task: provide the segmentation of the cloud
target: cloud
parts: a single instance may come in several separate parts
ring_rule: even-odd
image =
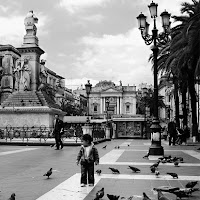
[[[96,80],[112,80],[116,82],[120,80],[124,80],[124,84],[139,84],[141,81],[152,82],[152,78],[151,65],[148,61],[148,57],[151,52],[147,46],[144,43],[140,35],[140,32],[135,27],[124,34],[112,35],[103,35],[102,37],[98,37],[93,34],[84,37],[79,41],[80,45],[84,45],[84,48],[80,56],[76,58],[76,60],[73,64],[74,68],[80,73],[76,74],[80,77],[85,77],[92,78]]]
[[[102,22],[102,21],[104,18],[105,17],[99,14],[95,14],[95,15],[86,16],[82,16],[81,19],[82,20],[89,22],[94,22],[98,23]]]
[[[7,12],[9,8],[6,6],[0,5],[0,10],[4,12],[5,14]]]
[[[83,78],[79,78],[78,80],[78,78],[72,79],[65,79],[65,85],[67,88],[75,90],[75,89],[83,87],[84,88],[85,88],[85,84],[87,83],[88,78],[84,77]],[[91,82],[93,87],[94,86],[98,83],[98,80],[92,79],[90,79],[90,84]]]
[[[70,14],[75,14],[73,13],[78,12],[87,8],[90,8],[96,6],[100,6],[104,4],[108,1],[110,0],[61,0],[59,5],[60,7],[64,7]]]
[[[66,57],[66,54],[62,53],[58,53],[58,55],[56,56],[61,57]]]
[[[25,31],[23,21],[24,21],[24,17],[20,16],[14,16],[12,17],[1,17],[0,20],[1,28],[2,26],[0,33],[0,38],[1,44],[11,44],[14,46],[21,46],[23,37]]]

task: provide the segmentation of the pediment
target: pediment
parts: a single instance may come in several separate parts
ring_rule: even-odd
[[[118,89],[114,88],[108,88],[103,90],[102,89],[102,93],[121,93],[122,91]]]

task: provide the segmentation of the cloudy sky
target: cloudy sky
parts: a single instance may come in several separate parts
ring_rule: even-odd
[[[40,47],[46,52],[42,57],[47,60],[46,66],[60,75],[66,78],[66,86],[75,88],[86,83],[89,78],[94,86],[99,80],[111,80],[118,84],[121,79],[123,85],[130,84],[130,85],[142,83],[153,83],[153,77],[151,69],[151,63],[148,63],[148,58],[151,52],[150,47],[145,45],[141,37],[139,32],[136,18],[141,11],[148,16],[148,22],[152,22],[147,5],[151,4],[151,0],[0,0],[0,23],[1,27],[0,34],[0,44],[11,44],[16,47],[21,47],[25,32],[24,23],[24,19],[29,10],[33,10],[39,20],[37,26],[38,30],[37,33]],[[180,5],[183,0],[157,0],[159,16],[165,9],[173,15],[180,13]],[[160,24],[160,16],[157,23]]]

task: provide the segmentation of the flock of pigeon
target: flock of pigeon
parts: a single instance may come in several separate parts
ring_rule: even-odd
[[[162,192],[166,192],[174,194],[180,199],[185,198],[183,197],[188,197],[192,195],[192,193],[199,190],[199,188],[194,188],[198,182],[199,181],[190,181],[192,182],[188,182],[185,186],[185,188],[181,188],[181,189],[177,187],[171,188],[167,187],[153,188],[153,190],[157,191],[158,195],[158,200],[170,200],[169,198],[165,196]],[[97,191],[96,196],[94,200],[99,200],[104,197],[104,188],[100,189],[102,190]],[[111,200],[117,200],[121,197],[116,195],[107,194],[108,199]],[[145,194],[147,193],[143,192],[143,200],[152,200]],[[133,200],[134,196],[129,196],[131,197],[126,198],[126,200]],[[125,200],[125,197],[122,197],[120,198]]]
[[[163,194],[163,192],[171,193],[175,195],[176,195],[177,199],[181,199],[187,197],[187,198],[191,196],[194,192],[199,191],[199,188],[195,188],[196,184],[197,186],[198,181],[190,181],[192,182],[188,182],[185,186],[185,188],[174,187],[162,186],[157,188],[153,188],[154,191],[157,191],[158,195],[158,200],[172,200]],[[150,166],[150,169],[151,173],[154,173],[156,177],[159,177],[160,173],[158,169],[160,163],[166,164],[164,163],[173,163],[175,167],[179,167],[179,163],[183,163],[184,162],[182,157],[173,157],[171,155],[167,156],[159,157],[157,162]],[[111,200],[116,200],[121,199],[132,200],[135,196],[131,196],[127,198],[118,196],[116,195],[107,194],[108,199]],[[100,200],[104,195],[104,188],[103,188],[97,192],[94,200]],[[128,166],[128,169],[131,169],[134,173],[138,173],[142,171],[141,170],[133,166]],[[109,167],[113,174],[120,174],[120,171],[116,168]],[[178,179],[178,174],[172,172],[165,173],[173,177],[173,179]],[[143,194],[143,200],[151,200],[144,191]],[[103,172],[99,169],[95,172],[99,175]],[[146,154],[143,158],[148,158],[150,154]],[[116,145],[115,149],[119,149],[121,147],[117,146]],[[102,149],[106,149],[107,145],[105,145]]]

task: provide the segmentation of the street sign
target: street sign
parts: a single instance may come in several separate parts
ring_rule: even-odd
[[[108,111],[114,111],[116,109],[113,107],[108,107]]]

